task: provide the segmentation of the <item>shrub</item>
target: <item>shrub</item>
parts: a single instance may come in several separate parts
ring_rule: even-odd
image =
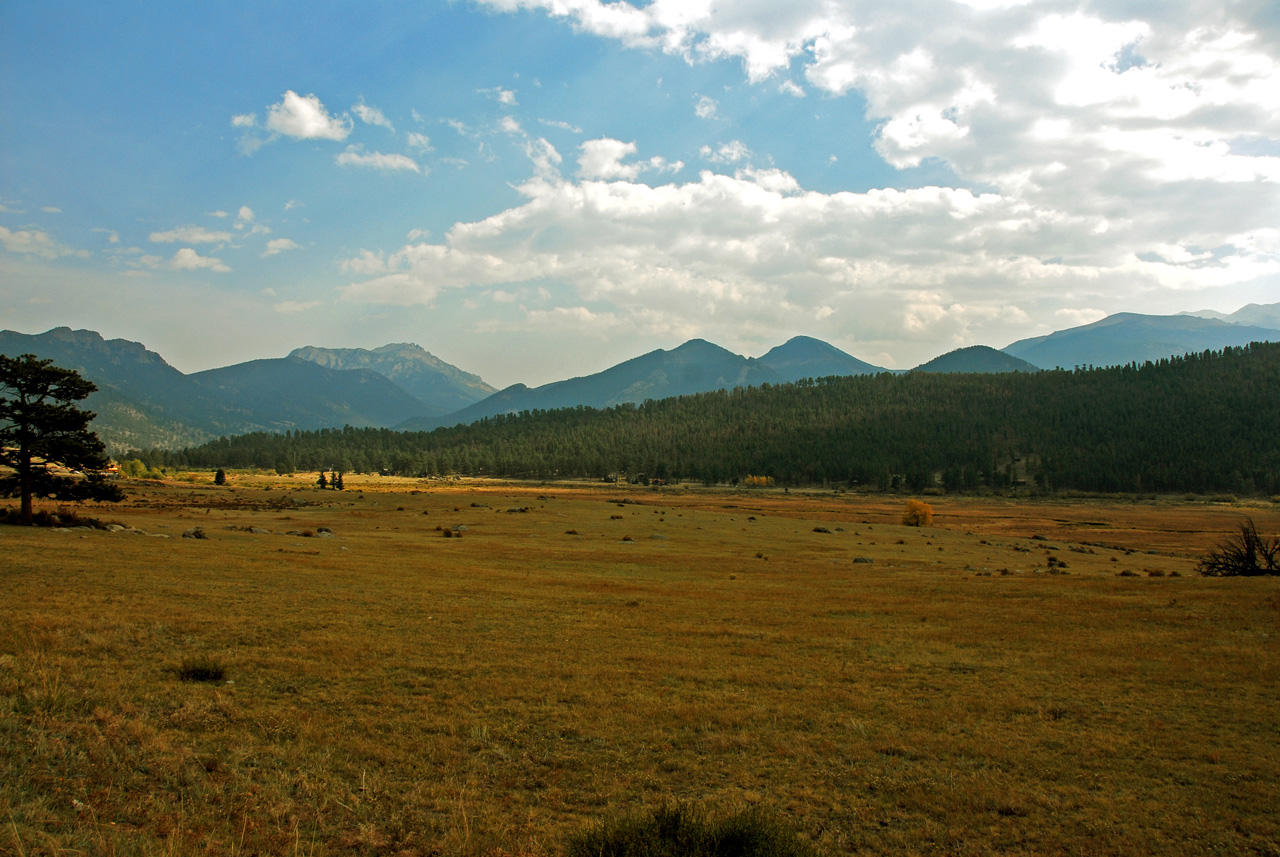
[[[931,525],[933,517],[933,510],[930,505],[918,500],[912,499],[907,501],[902,518],[902,524],[908,526],[922,527]]]
[[[185,658],[177,670],[178,677],[184,681],[216,682],[223,679],[226,672],[225,668],[220,661],[209,655],[199,655]]]
[[[814,857],[818,852],[812,845],[796,836],[795,832],[780,820],[758,809],[750,809],[721,817],[710,817],[688,804],[664,805],[650,812],[630,815],[598,823],[569,840],[565,849],[566,857]]]
[[[1251,576],[1280,574],[1280,537],[1274,536],[1268,538],[1259,535],[1252,519],[1247,518],[1238,525],[1236,533],[1202,558],[1198,566],[1199,574],[1206,576]]]

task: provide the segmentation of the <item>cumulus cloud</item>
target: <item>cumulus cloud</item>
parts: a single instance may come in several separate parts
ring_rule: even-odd
[[[506,90],[500,87],[477,90],[482,94],[486,95],[503,105],[508,106],[518,106],[515,92],[511,90]]]
[[[283,96],[281,102],[268,108],[265,126],[269,131],[296,139],[325,139],[337,141],[344,141],[352,131],[352,122],[348,116],[331,116],[316,94],[301,96],[289,89]]]
[[[578,173],[582,178],[604,180],[624,179],[633,180],[644,171],[677,172],[684,167],[681,161],[669,162],[657,155],[646,161],[623,163],[623,161],[636,153],[637,149],[635,142],[624,142],[608,138],[583,142],[579,147],[582,153],[578,160]]]
[[[412,148],[425,152],[430,152],[434,150],[429,137],[427,135],[415,132],[409,132],[406,136],[406,142]]]
[[[337,155],[335,161],[340,165],[356,166],[377,169],[383,171],[409,171],[417,173],[422,172],[422,168],[412,159],[402,154],[391,154],[376,152],[364,152],[360,146],[349,146],[347,150]]]
[[[279,238],[268,241],[266,248],[262,254],[263,257],[270,257],[289,250],[302,249],[300,245],[290,239],[284,238]]]
[[[228,243],[234,238],[230,232],[210,230],[199,226],[190,225],[162,232],[154,232],[150,234],[149,240],[155,243],[189,243],[194,244],[207,243],[211,244]]]
[[[1121,297],[1210,289],[1243,283],[1277,282],[1280,247],[1273,224],[1280,221],[1280,36],[1266,4],[1210,4],[1181,0],[1158,4],[1062,4],[1045,0],[970,0],[922,4],[881,0],[798,0],[784,5],[749,2],[698,3],[658,0],[642,4],[601,0],[477,0],[495,10],[540,9],[588,33],[699,62],[736,58],[751,84],[774,80],[779,91],[798,96],[807,88],[835,100],[856,91],[875,129],[872,143],[887,163],[904,170],[935,161],[950,167],[960,187],[936,191],[961,208],[914,223],[899,212],[884,217],[900,229],[880,235],[886,246],[836,262],[840,255],[790,260],[808,273],[828,264],[858,272],[859,284],[896,282],[899,319],[909,317],[916,332],[966,318],[959,326],[1000,323],[1011,314],[984,316],[976,307],[1001,303],[992,296],[1002,290],[1027,307],[1038,305],[1036,324],[1061,324],[1053,311],[1069,301],[1086,318]],[[707,146],[700,154],[712,165],[748,163],[728,148]],[[702,94],[693,104],[698,117],[716,118],[718,104]],[[832,307],[825,324],[847,316],[842,302],[814,299],[811,307]],[[767,234],[740,237],[742,252],[756,255]],[[913,211],[930,193],[920,189],[901,192]],[[973,200],[1000,200],[963,214],[965,193]],[[734,178],[763,191],[763,173]],[[726,200],[726,211],[706,216],[733,222],[735,206]],[[810,200],[814,194],[776,190],[782,198]],[[920,293],[906,301],[907,285]]]
[[[48,233],[40,229],[32,228],[13,230],[0,226],[0,245],[8,252],[34,256],[40,258],[52,260],[60,257],[73,256],[85,257],[89,255],[86,251],[76,250],[57,241]]]
[[[718,118],[718,110],[719,106],[717,101],[709,96],[699,95],[696,99],[694,108],[696,116],[703,119],[713,119]]]
[[[700,148],[700,156],[709,162],[722,164],[737,163],[751,158],[751,151],[745,144],[740,141],[735,140],[728,143],[721,143],[715,148],[705,145]]]
[[[573,125],[567,122],[555,120],[539,119],[539,123],[545,126],[567,131],[571,133],[578,134],[584,133],[582,128]]]
[[[360,120],[366,124],[384,127],[394,132],[394,126],[387,118],[380,109],[361,102],[352,107],[352,111]]]
[[[719,331],[726,341],[779,328],[827,331],[869,343],[960,344],[1018,338],[1028,326],[1061,321],[1052,315],[1066,293],[1089,307],[1119,290],[1194,287],[1280,273],[1280,233],[1250,233],[1252,244],[1234,238],[1230,253],[1177,255],[1174,242],[1158,257],[1140,257],[1143,248],[1160,246],[1170,221],[1159,218],[1114,222],[1102,215],[1076,215],[1009,194],[940,187],[825,193],[806,190],[785,170],[741,168],[732,177],[706,170],[694,181],[649,186],[636,180],[635,144],[606,139],[583,143],[575,181],[560,174],[561,157],[545,139],[529,142],[534,176],[518,188],[525,202],[480,221],[456,224],[437,242],[413,242],[384,257],[348,263],[347,270],[372,276],[342,289],[347,300],[392,304],[431,304],[443,290],[531,286],[539,281],[563,282],[576,292],[581,306],[605,306],[629,319],[643,312],[671,331],[694,320],[701,336]],[[1047,259],[1044,247],[1071,248],[1071,252]],[[1104,226],[1109,240],[1096,240]]]
[[[221,273],[228,273],[232,270],[222,260],[212,257],[202,257],[193,248],[180,248],[168,263],[168,267],[173,270],[197,270],[206,269]]]

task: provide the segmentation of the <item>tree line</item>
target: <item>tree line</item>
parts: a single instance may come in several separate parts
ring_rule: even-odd
[[[416,476],[455,475],[544,479],[621,477],[721,484],[752,478],[784,485],[824,484],[918,491],[932,487],[955,491],[1027,485],[1051,491],[1280,493],[1280,343],[1255,344],[1115,367],[1004,374],[889,374],[814,379],[790,384],[740,388],[599,409],[585,407],[532,411],[486,418],[469,425],[419,432],[351,428],[240,435],[181,450],[132,451],[128,456],[154,467],[273,469],[282,473],[319,470]]]

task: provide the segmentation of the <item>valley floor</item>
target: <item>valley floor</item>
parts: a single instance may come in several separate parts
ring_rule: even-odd
[[[1276,505],[930,498],[937,515],[929,529],[900,526],[903,498],[846,495],[349,478],[345,492],[317,491],[308,479],[231,477],[231,485],[130,483],[126,503],[85,512],[124,527],[117,531],[0,527],[0,852],[19,854],[550,854],[588,822],[672,799],[719,809],[758,805],[780,814],[828,854],[1139,854],[1280,853],[1280,579],[1201,579],[1195,561],[1248,514],[1268,533],[1280,530]],[[200,664],[225,670],[213,681],[184,680],[182,669]]]

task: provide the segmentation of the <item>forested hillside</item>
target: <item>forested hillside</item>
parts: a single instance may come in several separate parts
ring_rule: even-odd
[[[246,435],[176,452],[156,450],[139,456],[152,465],[387,472],[408,475],[458,474],[540,478],[624,475],[722,484],[753,475],[771,477],[781,484],[827,483],[920,489],[940,484],[952,491],[1024,481],[1048,488],[1096,491],[1221,491],[1280,494],[1280,343],[1258,344],[1122,367],[1001,374],[880,374],[726,390],[598,410],[583,407],[487,418],[471,425],[425,432],[353,429]]]

